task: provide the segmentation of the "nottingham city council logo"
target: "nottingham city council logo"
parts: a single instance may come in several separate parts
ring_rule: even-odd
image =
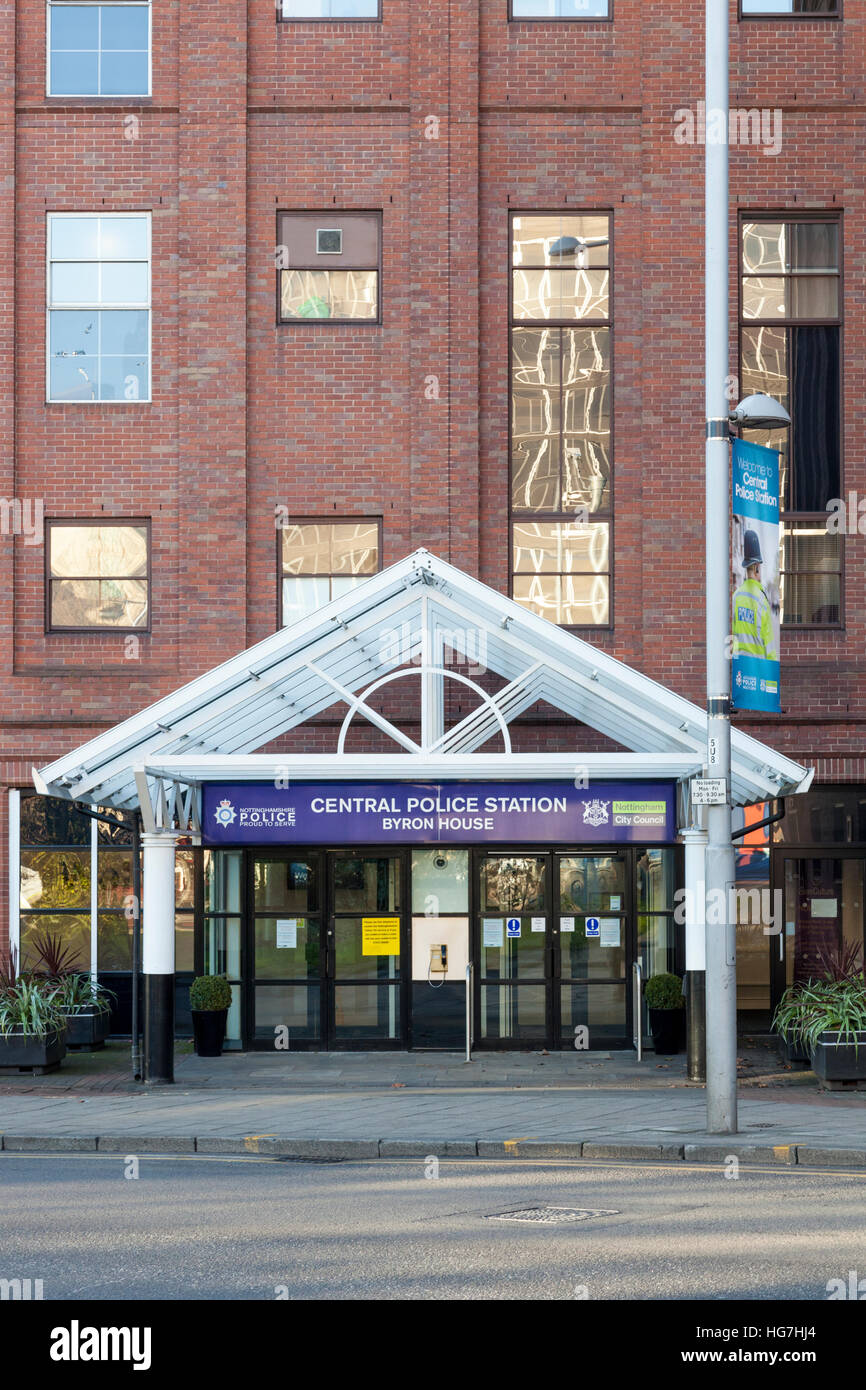
[[[224,799],[218,805],[214,813],[214,818],[219,825],[223,827],[228,827],[236,820],[236,811],[229,799]]]
[[[595,798],[585,804],[583,810],[583,820],[594,827],[598,827],[609,822],[609,803]]]

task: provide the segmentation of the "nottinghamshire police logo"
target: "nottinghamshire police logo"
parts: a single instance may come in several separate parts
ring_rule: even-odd
[[[229,799],[224,799],[218,805],[214,813],[214,818],[219,825],[223,827],[227,827],[234,823],[236,816],[236,811]]]
[[[609,803],[595,798],[585,804],[583,810],[583,822],[598,827],[609,822]]]

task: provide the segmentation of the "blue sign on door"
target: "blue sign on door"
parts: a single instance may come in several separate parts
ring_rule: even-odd
[[[508,938],[521,938],[521,924],[520,919],[507,919],[506,933]]]
[[[586,936],[596,938],[600,937],[600,922],[598,918],[591,917],[586,919]]]

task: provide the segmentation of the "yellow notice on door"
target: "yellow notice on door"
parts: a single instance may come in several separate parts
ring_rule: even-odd
[[[367,956],[400,956],[400,917],[363,917],[362,922],[362,955]]]

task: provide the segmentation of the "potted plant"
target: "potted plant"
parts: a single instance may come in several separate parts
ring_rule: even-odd
[[[12,1068],[43,1073],[58,1067],[66,1052],[66,1023],[64,1014],[45,982],[25,976],[12,980],[5,971],[0,993],[0,1069]]]
[[[63,946],[59,937],[46,932],[35,938],[31,948],[37,964],[28,977],[42,979],[52,989],[54,998],[66,1016],[67,1026],[67,1047],[82,1050],[103,1049],[108,1031],[110,1011],[115,997],[112,992],[104,988],[87,973],[72,968],[72,962],[77,958],[71,949]]]
[[[645,997],[649,1012],[650,1028],[656,1053],[666,1055],[678,1053],[682,1046],[684,1011],[684,1001],[682,993],[682,980],[674,974],[662,973],[648,978],[645,988]]]
[[[55,983],[53,997],[65,1014],[67,1026],[67,1048],[87,1051],[104,1048],[109,1026],[109,1020],[114,994],[87,975],[73,973],[61,977]]]
[[[774,1027],[788,1041],[798,1041],[809,1053],[815,1073],[828,1086],[854,1082],[866,1082],[866,979],[862,974],[841,979],[813,979],[793,985],[784,994],[774,1016]]]
[[[220,1057],[226,1030],[227,1011],[231,1004],[231,988],[225,976],[209,975],[195,978],[190,988],[190,1002],[193,1024],[196,1055],[204,1057]]]

